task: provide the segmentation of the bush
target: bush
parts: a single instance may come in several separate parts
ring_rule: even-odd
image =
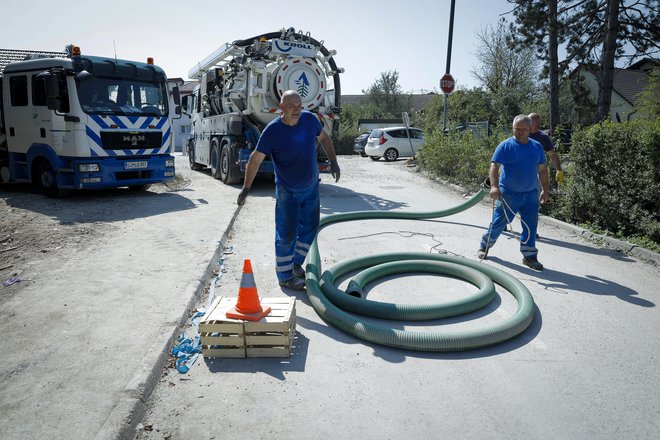
[[[418,157],[421,168],[450,182],[468,187],[480,186],[488,175],[490,160],[496,147],[508,135],[500,134],[476,137],[472,132],[458,133],[452,133],[448,135],[444,135],[441,130],[436,130],[428,136],[425,144],[418,153]]]
[[[660,243],[660,224],[658,217],[660,210],[660,118],[653,121],[636,121],[620,123],[605,122],[573,134],[571,152],[571,162],[564,196],[560,200],[559,213],[566,220],[577,224],[586,223],[619,236],[627,237],[644,236],[656,243]]]
[[[339,155],[351,155],[356,154],[353,149],[354,143],[354,139],[359,136],[359,131],[349,131],[343,132],[341,129],[338,133],[333,134],[332,138],[336,154]]]

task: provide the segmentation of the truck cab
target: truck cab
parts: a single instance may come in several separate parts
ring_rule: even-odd
[[[170,108],[166,74],[153,64],[82,55],[74,49],[70,58],[43,58],[11,63],[5,67],[2,79],[2,110],[6,143],[5,152],[0,148],[1,180],[30,182],[47,196],[56,196],[61,189],[95,189],[126,186],[140,190],[153,183],[174,179],[174,160],[170,153],[172,144],[171,121],[173,115],[180,112],[178,104],[174,109]],[[178,103],[178,93],[174,99]]]

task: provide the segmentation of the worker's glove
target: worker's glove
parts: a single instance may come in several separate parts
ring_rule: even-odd
[[[336,183],[340,178],[340,168],[338,164],[337,160],[332,160],[330,163],[330,170],[332,177],[334,177]]]
[[[564,171],[560,170],[559,169],[556,173],[555,177],[556,181],[559,185],[562,185],[564,181],[564,177],[565,177]]]
[[[238,196],[237,201],[237,205],[241,206],[245,203],[245,199],[246,199],[250,190],[250,188],[248,187],[243,187],[241,191]]]

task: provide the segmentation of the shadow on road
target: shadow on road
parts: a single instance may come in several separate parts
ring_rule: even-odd
[[[571,293],[568,291],[582,292],[595,295],[613,296],[637,306],[646,307],[655,307],[654,303],[645,299],[638,297],[638,292],[620,284],[596,276],[588,275],[581,277],[553,270],[549,268],[545,268],[542,272],[536,272],[526,268],[518,264],[503,260],[499,258],[489,256],[488,260],[505,267],[533,275],[533,277],[530,281],[535,282],[547,290],[560,290],[566,293]]]
[[[261,372],[280,380],[286,380],[284,372],[304,372],[306,363],[309,344],[309,339],[302,333],[298,330],[292,344],[291,356],[288,358],[241,358],[235,359],[225,358],[203,358],[210,373],[250,373]]]
[[[108,223],[155,216],[162,214],[192,209],[196,207],[196,203],[185,197],[174,192],[132,191],[126,188],[118,188],[94,191],[90,190],[70,192],[66,197],[53,199],[29,192],[24,185],[9,185],[0,189],[0,198],[4,199],[7,205],[16,208],[36,212],[58,220],[62,224],[87,223],[101,222]],[[198,203],[205,203],[201,199]]]
[[[541,235],[536,241],[538,244],[547,245],[573,250],[577,252],[593,255],[605,256],[623,262],[632,263],[638,261],[621,252],[615,250],[602,247],[594,247],[573,242],[553,239],[554,238],[545,237]],[[478,229],[486,233],[489,220],[485,220],[483,225],[478,225],[466,223],[454,222],[438,219],[425,219],[420,221],[462,226]],[[521,233],[517,232],[504,231],[496,243],[499,243],[505,239],[514,240],[518,241]],[[475,236],[475,256],[481,234]]]

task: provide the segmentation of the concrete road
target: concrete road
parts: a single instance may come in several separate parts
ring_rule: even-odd
[[[659,268],[584,240],[574,231],[546,221],[540,226],[539,257],[547,269],[539,273],[522,266],[516,233],[503,235],[484,263],[516,276],[532,292],[537,308],[533,324],[521,336],[489,348],[457,353],[424,353],[388,348],[356,339],[328,325],[315,312],[305,294],[282,290],[275,281],[273,246],[273,186],[269,182],[257,185],[240,213],[228,239],[234,253],[226,256],[226,271],[217,286],[216,295],[237,296],[243,258],[250,258],[261,297],[294,296],[297,300],[297,335],[290,359],[207,359],[198,361],[186,375],[167,368],[153,394],[135,439],[304,439],[311,438],[364,439],[451,438],[488,439],[519,439],[540,438],[571,439],[656,438],[660,425],[660,370],[656,367],[660,355]],[[373,220],[344,223],[326,228],[318,236],[324,268],[351,257],[396,251],[441,252],[476,260],[477,243],[491,216],[491,203],[487,200],[473,208],[451,217],[430,221]],[[322,214],[372,209],[422,211],[451,207],[465,200],[464,195],[411,172],[403,162],[388,163],[356,157],[341,157],[342,179],[337,185],[326,175],[321,179]],[[370,299],[424,303],[468,294],[475,289],[459,280],[421,274],[386,278],[369,289]],[[511,295],[499,287],[496,299],[484,309],[466,316],[424,323],[392,322],[394,328],[425,330],[472,328],[507,318],[516,308]],[[519,234],[521,226],[517,221],[513,226]]]
[[[188,318],[186,312],[201,286],[200,279],[205,281],[219,243],[235,212],[235,199],[238,189],[224,185],[207,174],[189,171],[186,157],[177,157],[177,173],[191,184],[172,191],[131,193],[123,189],[98,193],[79,193],[65,199],[50,200],[27,191],[2,192],[12,209],[40,211],[44,220],[41,229],[50,220],[58,231],[79,227],[94,230],[87,239],[70,238],[80,242],[74,247],[59,242],[59,248],[40,255],[25,268],[22,283],[0,288],[0,354],[0,440],[53,439],[113,439],[137,422],[145,396],[149,395],[166,358],[165,351],[181,322]]]

